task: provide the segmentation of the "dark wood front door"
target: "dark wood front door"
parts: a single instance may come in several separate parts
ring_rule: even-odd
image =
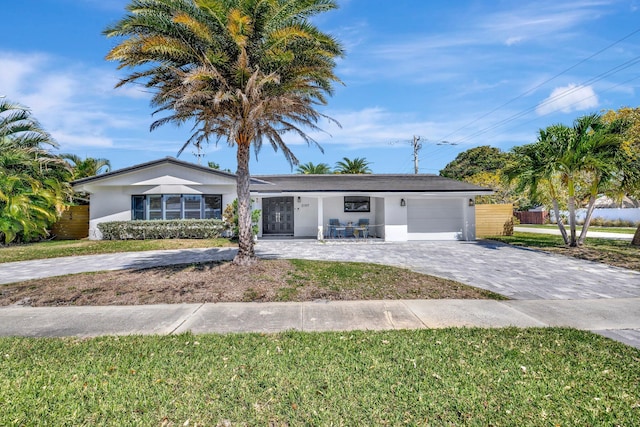
[[[293,236],[294,232],[294,207],[293,197],[275,197],[263,199],[263,235],[280,235]]]

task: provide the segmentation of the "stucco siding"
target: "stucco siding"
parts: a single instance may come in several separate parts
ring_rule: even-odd
[[[294,197],[294,236],[301,237],[316,237],[318,224],[317,218],[318,210],[318,198],[301,197],[298,203],[298,197]]]

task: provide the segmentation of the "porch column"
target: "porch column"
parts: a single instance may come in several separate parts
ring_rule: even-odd
[[[324,240],[324,226],[323,203],[324,199],[321,197],[318,198],[317,209],[317,240]]]

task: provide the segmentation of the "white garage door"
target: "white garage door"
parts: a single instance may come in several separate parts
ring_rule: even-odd
[[[443,233],[442,237],[449,235],[453,238],[456,238],[456,234],[462,231],[464,224],[464,215],[462,203],[461,199],[410,199],[407,201],[408,229],[408,233]]]

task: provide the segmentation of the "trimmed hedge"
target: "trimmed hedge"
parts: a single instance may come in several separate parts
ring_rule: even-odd
[[[222,220],[214,219],[206,219],[204,220],[172,220],[122,221],[106,222],[98,224],[98,228],[102,234],[103,240],[131,240],[164,239],[178,238],[187,239],[207,239],[220,237],[227,227]]]

